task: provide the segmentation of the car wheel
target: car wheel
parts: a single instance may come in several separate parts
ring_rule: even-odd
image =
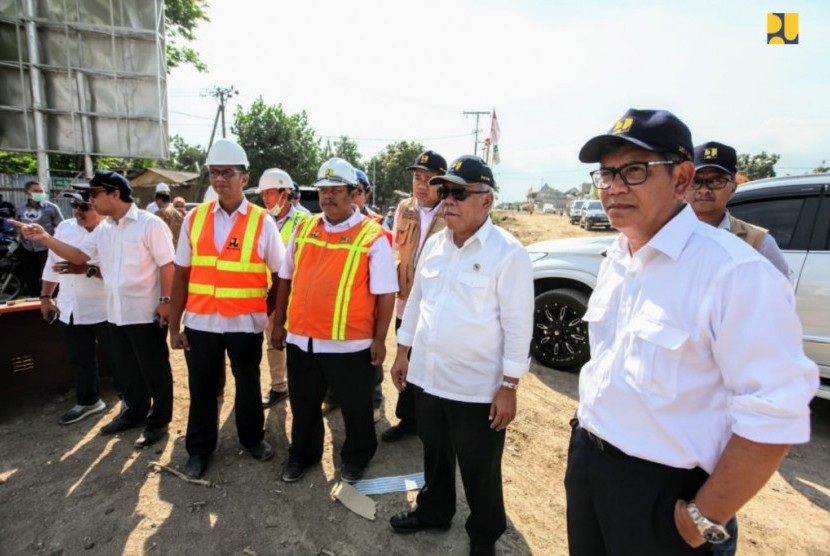
[[[588,296],[576,290],[568,289],[555,289],[543,293],[536,297],[535,304],[533,337],[531,343],[531,353],[543,365],[559,370],[568,371],[577,371],[590,357],[588,338],[588,326],[582,319],[588,305]]]

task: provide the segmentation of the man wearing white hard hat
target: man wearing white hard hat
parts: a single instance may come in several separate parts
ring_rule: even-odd
[[[171,201],[171,190],[168,184],[161,182],[155,186],[155,195],[154,200],[149,203],[144,209],[151,213],[156,213],[158,210],[163,209],[169,205]]]
[[[186,448],[189,455],[185,468],[188,477],[195,478],[202,476],[217,445],[218,419],[217,391],[225,371],[225,354],[230,361],[236,387],[234,406],[239,441],[256,460],[267,461],[273,457],[273,450],[263,437],[264,416],[259,394],[263,331],[267,323],[269,310],[269,284],[274,282],[285,251],[273,219],[262,209],[248,202],[242,192],[249,179],[247,154],[239,145],[224,138],[213,144],[208,153],[207,162],[211,184],[218,198],[200,205],[185,217],[176,253],[170,319],[170,347],[185,350],[191,399],[186,437]]]
[[[295,210],[290,201],[290,196],[293,190],[293,181],[288,173],[278,168],[266,169],[261,176],[257,190],[260,194],[268,212],[274,217],[283,244],[287,244],[294,230],[300,222],[308,216],[304,213]],[[262,407],[269,407],[287,398],[287,372],[285,351],[275,349],[271,343],[270,338],[272,333],[271,318],[265,328],[266,346],[266,352],[270,373],[271,383],[268,391],[262,398]]]
[[[293,418],[289,458],[281,476],[284,482],[298,481],[309,467],[320,461],[323,453],[324,430],[321,409],[327,386],[331,386],[341,405],[346,435],[340,454],[342,462],[341,480],[348,482],[360,480],[378,445],[373,422],[372,396],[374,383],[374,365],[382,363],[385,356],[385,339],[393,311],[397,282],[389,232],[376,222],[359,213],[353,205],[357,182],[354,168],[345,159],[333,158],[321,165],[315,185],[319,188],[322,215],[315,215],[300,223],[289,242],[285,259],[280,270],[277,299],[274,315],[272,342],[277,349],[287,349],[288,376],[291,386],[289,397]]]

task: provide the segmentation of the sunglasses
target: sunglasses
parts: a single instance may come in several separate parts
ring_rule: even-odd
[[[439,199],[444,200],[450,196],[457,201],[463,201],[472,195],[484,194],[489,193],[488,189],[484,191],[472,190],[462,186],[456,186],[452,187],[445,185],[441,185],[438,190]]]
[[[71,202],[70,205],[72,209],[77,209],[83,212],[90,210],[91,206],[87,203],[75,202]]]

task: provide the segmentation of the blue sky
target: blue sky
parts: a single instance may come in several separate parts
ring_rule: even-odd
[[[282,103],[289,112],[305,111],[318,135],[335,138],[343,133],[357,140],[366,159],[394,140],[417,140],[450,159],[472,152],[474,119],[463,116],[462,111],[496,109],[501,127],[501,163],[494,168],[503,201],[517,200],[544,182],[563,191],[584,181],[592,167],[578,162],[577,152],[586,139],[606,131],[628,107],[670,109],[691,127],[695,144],[714,139],[735,146],[739,152],[776,152],[782,156],[776,167],[779,175],[805,173],[830,157],[830,4],[824,1],[765,0],[576,2],[468,0],[421,0],[416,3],[369,0],[289,2],[285,1],[210,0],[210,23],[200,25],[194,45],[210,68],[206,75],[187,68],[175,70],[168,80],[170,132],[203,146],[208,142],[217,103],[201,93],[214,85],[234,85],[241,93],[232,100],[228,123],[237,103],[246,108],[260,95],[270,104]],[[799,45],[766,45],[767,12],[799,12]],[[489,120],[482,118],[480,139],[489,132]]]

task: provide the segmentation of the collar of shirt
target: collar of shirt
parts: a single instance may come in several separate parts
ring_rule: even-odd
[[[664,254],[673,260],[677,260],[687,244],[695,228],[700,222],[691,207],[687,204],[656,233],[640,251],[644,249],[651,251],[655,250]],[[618,238],[608,249],[608,257],[613,260],[619,260],[629,256],[629,242],[623,233]]]
[[[284,223],[288,221],[294,216],[295,210],[293,206],[290,206],[289,210],[283,217],[279,219],[275,219],[278,229],[281,230]]]
[[[352,215],[346,220],[338,224],[331,224],[323,213],[322,218],[325,231],[329,233],[337,233],[345,231],[358,224],[365,218],[360,212],[353,208]]]
[[[232,217],[234,213],[238,213],[243,215],[247,213],[249,204],[249,202],[243,196],[243,199],[239,206],[230,214],[227,215]],[[212,211],[215,212],[222,210],[222,209],[218,201],[217,201]]]
[[[416,205],[421,213],[422,212],[425,216],[430,214],[434,215],[442,205],[442,202],[440,201],[433,207],[423,207],[416,199]]]
[[[135,203],[131,203],[129,209],[124,215],[121,220],[122,221],[126,218],[134,221],[138,221],[138,211],[139,209]],[[108,215],[107,221],[116,226],[118,226],[120,222],[113,217]]]
[[[724,211],[724,216],[723,218],[717,227],[720,229],[725,229],[723,230],[729,231],[730,229],[730,215],[728,211]]]
[[[467,239],[460,249],[465,248],[472,243],[478,241],[484,249],[488,238],[493,231],[494,227],[488,215],[484,223],[479,228],[471,237]],[[453,233],[447,226],[441,233],[443,233],[446,240],[454,245],[453,238]]]

